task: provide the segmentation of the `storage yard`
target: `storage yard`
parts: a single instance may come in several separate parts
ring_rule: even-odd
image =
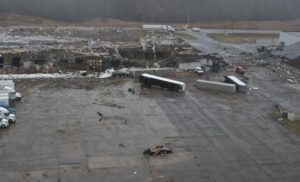
[[[300,133],[298,116],[300,112],[299,70],[287,64],[287,58],[271,55],[264,52],[256,53],[252,48],[262,45],[252,42],[237,44],[220,43],[206,37],[212,30],[201,32],[184,31],[180,32],[196,38],[187,40],[175,37],[172,32],[159,30],[127,29],[113,29],[113,35],[106,29],[58,28],[36,28],[28,27],[21,31],[19,27],[1,28],[0,36],[6,38],[1,42],[0,51],[2,57],[1,80],[11,80],[15,83],[13,90],[22,96],[22,100],[8,102],[9,107],[16,108],[17,122],[0,131],[0,172],[2,181],[53,181],[58,182],[73,181],[148,181],[175,182],[188,181],[229,182],[272,181],[300,181]],[[189,65],[196,65],[198,69],[190,69]],[[141,79],[141,75],[146,77],[146,81]],[[201,74],[197,71],[201,68]]]

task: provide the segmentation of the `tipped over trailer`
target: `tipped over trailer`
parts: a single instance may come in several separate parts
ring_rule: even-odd
[[[234,84],[230,84],[221,82],[210,81],[206,80],[197,80],[196,85],[197,88],[202,90],[215,91],[227,93],[235,93],[236,91],[236,86]]]
[[[140,81],[144,86],[148,87],[155,86],[153,87],[167,88],[165,89],[181,92],[185,92],[186,88],[186,84],[183,82],[178,81],[170,79],[157,76],[148,74],[142,74],[139,79]]]
[[[247,84],[242,81],[241,80],[234,76],[227,76],[223,77],[225,78],[225,83],[229,83],[234,84],[236,85],[236,89],[238,92],[242,92],[244,93],[248,91],[248,89]]]

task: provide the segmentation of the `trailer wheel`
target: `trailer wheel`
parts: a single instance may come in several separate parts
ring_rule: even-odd
[[[3,123],[0,127],[1,128],[5,128],[5,125]]]

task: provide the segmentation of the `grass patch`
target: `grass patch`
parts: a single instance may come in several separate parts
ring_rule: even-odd
[[[277,39],[279,38],[279,34],[263,33],[258,34],[254,33],[232,33],[226,34],[216,33],[215,33],[208,34],[208,38],[209,37],[220,42],[229,43],[242,43],[249,42],[254,40],[265,39]]]
[[[179,39],[190,40],[196,40],[197,38],[191,35],[184,33],[175,33],[175,37]]]
[[[300,122],[298,121],[293,122],[289,121],[286,121],[283,125],[291,131],[295,133],[300,134]]]
[[[282,117],[279,111],[275,110],[274,111],[270,113],[271,118],[272,118],[285,127],[292,132],[298,134],[300,134],[300,121],[290,121],[286,119],[282,118]]]

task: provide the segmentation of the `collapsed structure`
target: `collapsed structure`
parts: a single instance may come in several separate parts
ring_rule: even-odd
[[[2,38],[0,44],[0,68],[5,68],[0,72],[9,73],[51,73],[61,71],[87,70],[89,72],[103,72],[109,68],[119,69],[125,67],[136,67],[140,68],[151,67],[155,67],[176,66],[181,57],[193,56],[197,56],[200,52],[189,45],[183,44],[183,40],[177,39],[171,32],[156,32],[132,29],[126,29],[104,28],[100,29],[96,28],[32,28],[13,28],[9,30],[0,30],[0,37]]]

